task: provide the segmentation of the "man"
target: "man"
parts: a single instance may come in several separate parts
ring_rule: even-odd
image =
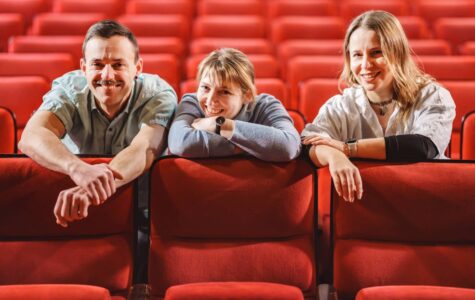
[[[100,205],[115,192],[117,188],[133,180],[150,167],[154,159],[163,149],[166,138],[166,130],[173,115],[177,100],[176,94],[170,86],[156,75],[142,74],[143,61],[139,56],[137,42],[133,34],[126,28],[114,21],[106,20],[92,25],[86,35],[83,45],[83,57],[80,61],[81,70],[70,72],[55,80],[50,91],[43,97],[43,103],[27,124],[19,144],[20,150],[45,167],[69,175],[77,186],[61,192],[54,208],[57,223],[64,227],[70,222],[87,217],[89,204]],[[116,156],[107,164],[99,164],[93,165],[85,163],[73,154],[111,154]]]

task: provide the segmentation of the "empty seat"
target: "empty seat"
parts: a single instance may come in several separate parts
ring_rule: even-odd
[[[184,56],[185,52],[185,46],[183,42],[180,38],[174,37],[138,37],[137,40],[139,46],[139,50],[141,54],[172,54],[176,57],[180,59]]]
[[[124,2],[123,0],[96,0],[92,1],[74,0],[54,0],[53,5],[52,11],[58,13],[99,13],[109,18],[115,17],[119,15],[123,12]]]
[[[432,26],[437,19],[449,17],[449,18],[470,17],[475,17],[475,3],[472,1],[461,1],[439,0],[421,0],[415,2],[415,10],[416,14],[423,18]]]
[[[438,80],[475,80],[475,56],[417,56],[416,60],[423,70]]]
[[[279,17],[290,16],[336,16],[338,11],[336,5],[333,1],[329,0],[279,0],[277,1],[267,1],[268,5],[267,10],[267,15],[270,21]]]
[[[400,16],[398,18],[408,39],[423,39],[430,38],[431,36],[427,23],[423,18],[416,16]]]
[[[0,285],[47,284],[57,285],[64,284],[95,285],[106,289],[114,296],[124,299],[132,281],[132,269],[134,242],[134,184],[129,184],[124,186],[102,205],[90,207],[88,217],[83,220],[71,223],[68,228],[64,228],[55,223],[53,208],[60,191],[73,186],[71,179],[66,175],[46,169],[27,157],[1,157],[0,162],[0,188],[2,195],[0,202]],[[85,160],[90,163],[108,163],[110,158],[93,158]],[[85,289],[81,299],[98,299],[88,297],[92,289]],[[54,289],[50,289],[51,294],[55,294]],[[64,294],[66,299],[73,299]],[[65,290],[58,286],[60,292]],[[77,288],[76,293],[82,292]]]
[[[251,61],[254,66],[255,76],[257,78],[278,78],[279,76],[278,64],[274,56],[270,55],[262,54],[253,54],[248,56],[249,60]],[[195,78],[197,74],[198,68],[199,63],[208,55],[205,54],[199,54],[188,57],[186,64],[186,76],[188,79]]]
[[[43,54],[35,53],[0,53],[0,76],[41,76],[45,78],[49,81],[51,81],[67,72],[74,70],[76,66],[73,57],[69,54],[60,53],[58,54],[47,53]]]
[[[450,157],[453,159],[459,159],[461,150],[460,145],[460,135],[462,124],[462,120],[464,116],[475,109],[475,81],[442,81],[441,83],[445,88],[449,90],[454,101],[456,106],[456,116],[453,123],[452,134],[452,138],[450,148]]]
[[[141,56],[143,60],[143,72],[149,73],[156,74],[163,78],[176,90],[178,90],[181,77],[180,74],[180,68],[179,61],[174,55],[168,54],[142,54]]]
[[[271,25],[271,41],[277,45],[282,42],[287,40],[298,39],[340,39],[344,38],[345,26],[343,19],[339,17],[282,17],[274,20]]]
[[[183,15],[186,19],[191,20],[194,14],[194,4],[192,0],[131,0],[127,1],[126,8],[126,14],[146,14],[169,15]]]
[[[305,126],[306,122],[305,117],[299,111],[295,110],[287,110],[289,114],[293,121],[295,127],[299,133],[301,133]]]
[[[66,284],[15,284],[13,285],[4,285],[0,286],[0,299],[19,300],[27,299],[48,300],[61,300],[65,299],[72,300],[81,300],[85,299],[92,300],[111,300],[111,295],[107,289],[100,287],[88,285]],[[121,297],[114,297],[114,299],[124,299]]]
[[[475,299],[475,289],[458,288],[442,286],[419,286],[421,285],[409,286],[394,285],[390,286],[380,286],[365,288],[359,291],[355,300],[375,300],[379,299],[396,300],[418,299],[421,300],[456,300]]]
[[[272,282],[296,287],[310,299],[316,298],[316,284],[314,236],[314,168],[303,159],[297,159],[287,163],[270,163],[247,157],[221,159],[189,160],[182,158],[167,157],[157,161],[151,170],[150,214],[151,244],[149,258],[149,282],[154,300],[164,296],[165,291],[172,286],[208,282],[211,286],[217,282],[256,283]],[[198,299],[193,296],[186,299]]]
[[[179,38],[183,41],[187,41],[189,37],[189,22],[184,16],[178,15],[147,15],[124,15],[118,18],[118,21],[126,26],[138,37],[175,37]]]
[[[273,54],[273,48],[271,44],[267,39],[259,38],[199,38],[191,41],[190,46],[190,54],[207,54],[216,49],[223,48],[234,48],[239,50],[246,54]]]
[[[55,53],[62,52],[71,54],[73,58],[76,67],[79,68],[79,61],[82,56],[82,44],[84,40],[84,37],[78,36],[17,36],[10,39],[8,52],[13,53]]]
[[[0,35],[0,52],[5,52],[7,49],[9,37],[10,38],[15,35],[19,35],[23,34],[24,28],[24,23],[23,18],[21,14],[6,14],[0,13],[0,29],[1,27]]]
[[[84,36],[91,25],[105,18],[104,14],[84,14],[62,13],[43,13],[35,16],[30,32],[33,35],[75,35]]]
[[[416,55],[449,55],[452,53],[450,44],[446,40],[434,39],[428,39],[424,40],[409,40],[410,47],[411,47]]]
[[[460,50],[460,51],[462,55],[475,55],[475,41],[467,41],[469,42],[464,43]]]
[[[473,18],[442,18],[438,20],[435,24],[435,33],[436,37],[440,39],[444,39],[450,42],[455,53],[461,52],[460,48],[464,42],[475,40],[475,17]]]
[[[383,10],[393,14],[393,15],[398,16],[408,15],[410,11],[407,2],[403,1],[395,0],[382,0],[378,1],[374,0],[363,1],[351,0],[341,1],[341,13],[344,18],[350,21],[355,17],[367,11],[372,10]]]
[[[259,0],[247,0],[233,1],[211,0],[201,0],[197,2],[198,14],[199,16],[208,15],[253,15],[262,16],[264,11],[263,1]]]
[[[311,79],[303,83],[300,87],[301,91],[300,92],[299,111],[302,112],[306,119],[310,122],[314,120],[323,104],[332,97],[338,94],[340,94],[338,86],[338,79],[326,79],[320,78],[318,79]]]
[[[16,127],[15,118],[11,110],[5,107],[0,106],[0,131],[2,133],[2,137],[0,140],[0,154],[11,154],[16,152]],[[0,100],[0,104],[1,106],[1,98]]]
[[[47,10],[47,2],[43,0],[26,0],[18,1],[4,0],[0,0],[0,13],[17,13],[23,15],[25,23],[25,28],[27,28],[32,22],[33,17],[37,14],[43,12]]]
[[[36,109],[39,107],[42,102],[43,95],[50,89],[50,85],[44,78],[36,76],[29,76],[25,77],[2,77],[0,81],[0,105],[8,108],[15,114],[16,118],[18,134],[17,135],[19,139],[24,128],[28,120]]]
[[[343,57],[339,56],[298,56],[293,58],[288,62],[286,78],[290,86],[290,94],[291,106],[290,108],[295,109],[299,109],[299,99],[300,95],[299,93],[300,85],[304,83],[304,81],[315,78],[338,79],[340,74],[343,69]],[[305,112],[301,110],[305,114]]]
[[[472,111],[464,116],[461,127],[460,159],[475,160],[475,111]]]
[[[212,15],[210,16],[205,16],[197,17],[193,25],[193,37],[196,38],[209,37],[232,38],[265,38],[265,25],[262,17],[254,16],[238,16],[234,15],[226,16],[218,16]]]

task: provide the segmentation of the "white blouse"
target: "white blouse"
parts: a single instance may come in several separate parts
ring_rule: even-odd
[[[306,126],[301,135],[306,136],[315,133],[345,142],[350,139],[362,139],[407,134],[419,134],[430,138],[437,147],[439,154],[436,158],[445,158],[444,153],[450,141],[453,121],[455,117],[455,104],[448,90],[435,83],[430,83],[421,90],[421,98],[416,106],[411,107],[409,119],[405,125],[398,121],[397,116],[401,109],[396,106],[388,121],[386,132],[382,129],[375,112],[370,105],[362,87],[351,87],[344,90],[342,95],[333,96],[321,107],[314,121]]]

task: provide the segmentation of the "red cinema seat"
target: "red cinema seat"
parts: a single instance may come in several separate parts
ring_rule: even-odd
[[[8,14],[12,13],[16,14],[17,13],[22,15],[24,19],[25,23],[25,28],[30,25],[34,16],[39,13],[43,12],[47,10],[47,5],[46,1],[42,0],[24,0],[18,1],[4,0],[0,0],[0,13],[4,13]]]
[[[193,38],[206,38],[204,37],[213,38],[265,38],[265,26],[263,18],[258,16],[215,15],[209,15],[207,16],[201,16],[196,18],[193,25]]]
[[[463,43],[468,41],[475,40],[475,17],[471,18],[442,18],[437,20],[434,26],[435,28],[435,33],[436,37],[440,39],[444,39],[450,42],[454,51],[458,53],[461,52],[460,49],[463,45]]]
[[[129,28],[137,37],[175,37],[179,38],[183,41],[187,41],[189,36],[189,23],[186,17],[179,15],[165,15],[143,14],[141,15],[124,15],[118,18],[118,21]]]
[[[151,246],[149,254],[149,282],[154,300],[164,296],[169,287],[195,283],[208,283],[215,288],[204,289],[211,296],[225,281],[237,290],[249,282],[253,282],[261,288],[253,289],[260,294],[252,299],[265,299],[268,290],[265,283],[277,283],[299,288],[306,299],[316,299],[316,282],[314,236],[314,168],[302,158],[286,163],[274,164],[246,157],[191,160],[182,158],[166,157],[158,160],[151,169],[150,209],[151,213]]]
[[[400,16],[409,15],[410,10],[408,3],[404,1],[392,0],[379,0],[381,1],[372,0],[362,1],[352,0],[341,1],[341,13],[344,18],[350,21],[357,16],[367,11],[372,10],[383,10],[388,12],[396,16]]]
[[[71,300],[81,300],[85,299],[92,300],[110,300],[111,296],[108,290],[104,288],[95,286],[87,285],[63,284],[28,284],[24,285],[8,285],[0,286],[0,299],[19,300],[29,299],[42,300],[62,300],[66,299]],[[122,297],[117,297],[118,299],[122,299]]]
[[[1,27],[0,36],[0,52],[5,52],[7,49],[9,39],[14,36],[23,34],[24,28],[24,23],[23,18],[21,14],[15,14],[11,13],[9,14],[5,14],[0,12],[0,29]]]
[[[410,40],[409,42],[410,46],[416,55],[451,55],[452,52],[450,44],[445,40],[431,39],[425,39],[427,40],[421,39],[423,40]]]
[[[419,65],[424,71],[440,81],[455,80],[475,80],[475,56],[417,56],[415,59]]]
[[[282,17],[274,20],[271,25],[271,40],[276,45],[286,40],[305,39],[311,40],[316,39],[343,39],[345,30],[345,25],[343,19],[339,17],[299,17],[292,16],[288,17]]]
[[[41,76],[51,82],[51,81],[67,72],[74,70],[76,67],[73,57],[69,54],[59,53],[0,53],[0,76]]]
[[[254,66],[255,78],[279,78],[279,70],[277,62],[274,56],[270,55],[262,54],[251,54],[247,56]],[[186,77],[189,79],[195,78],[197,74],[199,64],[208,54],[198,54],[188,57],[186,64]]]
[[[186,19],[191,20],[194,14],[194,2],[191,0],[131,0],[127,1],[126,8],[126,14],[146,14],[169,15],[183,15]]]
[[[464,116],[461,127],[460,150],[460,158],[466,160],[475,160],[475,111],[472,111]]]
[[[16,152],[16,125],[15,118],[11,110],[5,107],[0,106],[0,131],[2,134],[2,138],[0,141],[0,154],[11,154]]]
[[[50,88],[50,84],[44,78],[37,76],[28,76],[26,77],[2,77],[0,81],[0,105],[8,108],[16,115],[17,137],[19,139],[24,128],[27,122],[35,110],[41,105],[43,96]]]
[[[123,12],[124,4],[124,0],[96,0],[92,1],[74,0],[54,0],[53,5],[52,11],[56,13],[98,13],[102,14],[108,18],[113,18],[119,15]]]
[[[419,0],[421,1],[416,1],[414,6],[416,14],[423,18],[432,26],[433,26],[436,21],[441,18],[460,18],[475,17],[475,3],[472,1],[461,1],[439,0]]]
[[[91,25],[105,18],[104,14],[92,14],[94,13],[86,14],[62,13],[43,13],[35,16],[32,27],[30,29],[30,35],[47,35],[51,36],[58,35],[75,35],[84,37]]]
[[[314,120],[323,104],[332,97],[340,93],[338,88],[338,84],[339,84],[337,79],[329,79],[320,78],[316,79],[311,79],[303,83],[300,87],[300,94],[299,109],[303,114],[308,121],[311,122]]]
[[[185,46],[183,42],[180,38],[174,37],[138,37],[137,40],[139,46],[139,50],[141,54],[171,54],[180,59],[184,56],[185,52]]]
[[[464,43],[460,50],[462,55],[475,55],[475,41],[469,41],[465,43]]]
[[[76,68],[79,68],[79,62],[82,57],[82,44],[84,40],[84,37],[78,36],[17,36],[10,39],[8,51],[11,53],[67,53],[71,54]]]
[[[275,78],[256,78],[255,83],[257,91],[257,94],[264,93],[272,95],[276,98],[280,100],[286,108],[288,104],[287,89],[285,83],[281,79]],[[183,82],[182,82],[180,87],[181,95],[182,96],[187,93],[196,93],[198,86],[196,79],[189,79]]]
[[[302,293],[297,287],[286,285],[273,283],[251,282],[216,282],[210,283],[196,283],[173,286],[167,289],[164,300],[186,300],[190,299],[199,300],[214,300],[229,299],[252,300],[258,299],[261,300],[304,300]]]
[[[246,54],[273,54],[273,48],[271,44],[267,39],[259,38],[239,38],[235,39],[231,38],[199,38],[191,41],[190,46],[190,52],[192,55],[197,54],[208,54],[216,49],[223,48],[234,48],[239,50]]]
[[[259,0],[248,0],[232,1],[210,0],[200,0],[197,4],[198,12],[198,16],[211,15],[253,15],[262,16],[264,11],[263,1]]]
[[[32,284],[39,285],[49,284],[56,285],[69,284],[90,285],[105,288],[117,299],[124,299],[131,284],[134,241],[134,229],[133,212],[135,191],[131,183],[117,190],[113,196],[100,206],[92,206],[86,219],[72,223],[66,228],[57,225],[53,213],[54,205],[60,191],[75,186],[70,178],[66,175],[46,169],[26,157],[0,157],[0,188],[2,195],[0,202],[0,286]],[[89,158],[85,160],[90,163],[107,163],[110,158]],[[93,294],[90,288],[85,288],[81,299],[90,299],[88,295]],[[58,294],[66,291],[64,286],[58,286]],[[64,299],[72,299],[64,294]],[[78,288],[74,292],[81,292]],[[28,297],[22,299],[33,299]]]
[[[144,62],[143,65],[143,71],[147,73],[156,74],[164,79],[177,91],[179,87],[180,77],[180,67],[178,59],[174,56],[170,54],[143,54],[141,56]]]
[[[456,116],[453,123],[452,134],[452,138],[450,148],[450,157],[453,159],[459,159],[461,150],[460,145],[460,134],[462,126],[462,120],[464,116],[475,109],[475,81],[442,81],[441,85],[448,89],[451,95],[454,100],[456,107]]]
[[[431,38],[431,34],[428,27],[427,22],[423,18],[416,16],[399,16],[398,19],[400,22],[408,39],[424,39]]]
[[[336,16],[338,11],[337,6],[333,1],[329,0],[281,0],[277,1],[268,1],[267,14],[269,21],[279,17],[290,16]]]
[[[460,288],[436,286],[419,286],[381,286],[365,288],[358,292],[356,300],[375,300],[379,299],[394,300],[405,300],[409,299],[428,300],[456,300],[475,299],[475,289]]]
[[[287,110],[289,114],[293,121],[295,127],[299,133],[301,133],[305,126],[306,122],[305,118],[301,112],[294,110]]]
[[[446,286],[475,289],[475,262],[473,258],[475,254],[475,225],[473,221],[475,214],[475,189],[475,164],[471,162],[444,162],[440,161],[405,164],[393,164],[369,162],[356,162],[362,178],[363,188],[363,198],[352,203],[346,202],[332,189],[333,284],[339,299],[353,299],[359,290],[368,287],[394,285],[417,285]],[[403,299],[425,299],[407,296]],[[381,294],[380,299],[391,299]]]
[[[338,79],[340,74],[343,69],[343,57],[339,56],[298,56],[293,58],[288,62],[286,78],[290,86],[290,92],[291,108],[295,109],[299,107],[300,93],[300,86],[304,81],[315,78]]]

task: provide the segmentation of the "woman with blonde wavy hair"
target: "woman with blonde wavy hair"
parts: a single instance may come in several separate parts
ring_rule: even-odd
[[[189,158],[230,156],[240,153],[245,153],[266,161],[289,161],[299,156],[301,144],[299,135],[293,125],[293,121],[279,100],[268,94],[257,95],[254,80],[254,67],[245,54],[238,50],[230,48],[222,48],[212,52],[200,63],[197,78],[199,85],[196,93],[185,94],[178,106],[175,118],[171,127],[168,140],[169,151],[173,154]]]
[[[437,158],[445,158],[444,153],[450,141],[453,120],[455,116],[455,105],[449,92],[436,83],[434,79],[419,69],[412,58],[408,41],[400,23],[392,14],[382,11],[368,11],[355,18],[348,28],[343,45],[344,67],[339,83],[345,83],[348,87],[342,93],[331,98],[323,105],[313,123],[307,125],[302,134],[303,145],[310,145],[309,156],[317,166],[328,166],[338,194],[348,201],[353,202],[355,198],[361,199],[363,191],[362,183],[359,171],[348,158],[368,158],[392,161],[413,161]]]

